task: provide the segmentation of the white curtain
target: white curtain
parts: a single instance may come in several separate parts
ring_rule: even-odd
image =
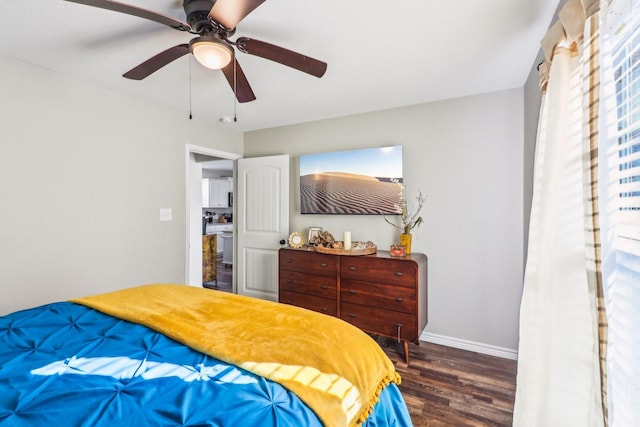
[[[530,237],[520,317],[520,338],[514,426],[577,427],[603,426],[606,422],[604,355],[606,348],[606,322],[602,307],[602,278],[599,268],[599,232],[597,202],[597,141],[599,67],[597,61],[598,51],[598,4],[571,0],[560,13],[560,17],[543,42],[546,57],[541,82],[543,93],[538,132],[534,172],[534,189],[530,222]]]

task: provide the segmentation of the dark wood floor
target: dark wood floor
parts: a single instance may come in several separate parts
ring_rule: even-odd
[[[376,339],[394,363],[402,378],[400,388],[408,407],[415,427],[436,426],[511,426],[515,391],[516,369],[516,361],[424,342],[419,345],[410,344],[410,362],[408,366],[404,362],[402,347],[393,340],[382,338]]]

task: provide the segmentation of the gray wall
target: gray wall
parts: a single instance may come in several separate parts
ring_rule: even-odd
[[[539,87],[539,80],[537,66],[540,62],[542,57],[541,53],[534,63],[524,87],[524,155],[523,159],[524,173],[524,202],[525,246],[524,253],[526,266],[526,261],[528,238],[529,232],[528,228],[531,209],[533,189],[533,175],[535,152],[539,114],[541,103],[541,95]]]
[[[190,143],[242,154],[242,135],[188,119],[186,110],[184,115],[145,103],[11,59],[0,57],[0,204],[0,295],[0,314],[42,303],[153,282],[184,282],[186,237],[185,222],[185,144]],[[159,208],[173,208],[173,222],[159,222]]]
[[[518,321],[523,272],[524,201],[524,96],[522,88],[379,112],[247,133],[244,148],[246,157],[285,154],[291,155],[290,231],[305,231],[310,226],[320,226],[338,236],[350,229],[354,240],[372,240],[383,250],[398,240],[398,233],[379,216],[347,216],[301,215],[299,206],[298,159],[299,154],[402,144],[404,149],[404,177],[412,200],[419,188],[428,196],[423,215],[426,223],[414,231],[413,251],[426,253],[429,258],[429,311],[428,338],[461,341],[463,347],[474,344],[511,351],[517,348]]]

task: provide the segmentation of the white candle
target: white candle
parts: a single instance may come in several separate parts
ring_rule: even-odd
[[[344,243],[344,249],[349,250],[351,249],[352,245],[351,236],[351,232],[349,231],[345,231],[344,234],[343,245]]]

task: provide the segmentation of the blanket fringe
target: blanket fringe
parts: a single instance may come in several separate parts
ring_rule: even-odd
[[[371,414],[373,411],[374,406],[378,403],[380,395],[383,389],[387,387],[390,383],[394,383],[398,385],[401,383],[401,379],[400,375],[396,371],[392,374],[388,375],[381,380],[373,394],[373,395],[368,401],[367,405],[361,412],[359,416],[356,421],[356,425],[359,426],[363,424]]]

